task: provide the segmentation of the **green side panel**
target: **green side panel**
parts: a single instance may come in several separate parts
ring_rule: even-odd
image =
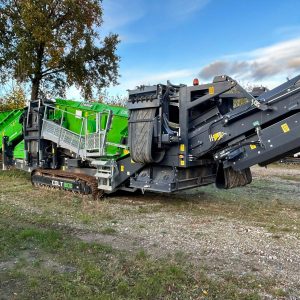
[[[25,159],[24,145],[24,141],[23,139],[20,143],[15,146],[13,153],[14,158],[17,159]]]
[[[101,112],[108,109],[112,111],[114,115],[122,116],[127,118],[128,116],[128,111],[126,108],[122,107],[116,106],[100,103],[89,103],[76,101],[61,99],[56,99],[56,104],[59,105],[65,106],[72,107],[75,109],[81,109],[86,111],[97,112]]]
[[[22,124],[19,123],[19,120],[23,113],[23,110],[12,110],[10,111],[0,112],[0,128],[1,140],[3,136],[7,136],[9,137],[9,141],[12,142],[18,139],[22,136]],[[2,142],[0,142],[0,150],[2,150]]]
[[[99,103],[89,103],[60,99],[56,99],[56,107],[67,112],[64,116],[64,121],[63,123],[64,127],[78,134],[83,133],[84,135],[85,131],[81,117],[87,118],[87,133],[91,133],[96,132],[96,115],[98,112],[102,112],[101,127],[104,130],[107,119],[109,109],[113,115],[110,129],[107,134],[107,142],[118,144],[122,144],[123,140],[128,137],[128,110],[125,108]],[[109,145],[106,149],[107,156],[112,156],[117,158],[127,154],[127,152],[123,149],[115,146]],[[55,119],[60,119],[62,112],[58,110],[53,117]]]

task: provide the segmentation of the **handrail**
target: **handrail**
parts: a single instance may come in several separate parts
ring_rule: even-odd
[[[51,108],[55,110],[64,111],[68,114],[70,114],[78,118],[85,119],[87,119],[87,117],[85,117],[79,116],[73,113],[62,109],[55,106],[49,105],[50,104],[45,104],[44,103],[45,107],[47,107]],[[103,109],[100,113],[108,113],[112,110],[108,109]],[[93,112],[89,114],[89,118],[91,116],[95,116],[100,112]]]
[[[62,127],[63,123],[64,115],[64,111],[63,111],[60,122],[60,131],[59,138],[57,143],[58,147],[60,142],[62,131],[63,125]]]
[[[82,133],[84,124],[84,120],[82,118],[81,123],[80,136],[80,140],[77,152],[77,158],[79,156],[80,148],[81,148],[82,138]]]
[[[47,108],[52,108],[52,109],[61,111],[74,116],[81,119],[85,119],[85,117],[78,116],[75,114],[71,112],[69,112],[65,110],[59,108],[46,104],[45,105],[46,109],[45,110],[46,112]]]
[[[123,148],[128,148],[124,145],[113,143],[107,141],[107,135],[110,128],[113,115],[112,110],[106,109],[100,112],[96,112],[95,114],[84,117],[57,107],[51,105],[45,104],[44,118],[45,126],[47,122],[51,122],[55,123],[59,131],[55,134],[57,141],[58,147],[62,142],[65,143],[65,135],[67,131],[77,136],[76,141],[76,145],[73,145],[73,149],[77,149],[75,151],[76,157],[80,156],[85,160],[89,155],[90,151],[94,151],[101,156],[106,156],[106,145],[113,146]],[[79,134],[68,129],[63,126],[65,117],[67,114],[71,115],[76,118],[81,120],[80,130]],[[96,117],[96,131],[94,132],[88,133],[88,118],[95,115]],[[49,118],[49,112],[50,108],[54,114],[54,119]],[[108,115],[103,128],[102,123],[104,115]],[[55,118],[55,114],[58,112],[61,114]],[[72,142],[70,140],[70,147]],[[91,156],[92,154],[95,152],[91,152]]]

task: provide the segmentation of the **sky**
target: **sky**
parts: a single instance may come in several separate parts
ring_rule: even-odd
[[[118,33],[121,41],[118,47],[117,53],[121,58],[119,73],[119,85],[107,89],[108,96],[127,96],[127,89],[133,89],[139,85],[164,83],[168,80],[176,84],[182,83],[191,85],[194,78],[198,77],[201,83],[211,82],[214,76],[226,74],[236,79],[244,86],[262,85],[272,88],[300,73],[300,0],[150,0],[102,0],[104,12],[103,18],[104,22],[100,30],[100,36],[104,36],[110,33]],[[80,91],[73,87],[67,91],[67,98],[81,100]]]
[[[176,84],[181,83],[192,84],[193,78],[198,77],[201,83],[211,81],[215,75],[227,74],[245,85],[263,85],[271,88],[300,73],[300,0],[192,0],[103,0],[104,16],[104,23],[100,33],[104,35],[110,32],[119,34],[121,41],[117,52],[121,59],[119,73],[119,85],[108,89],[109,96],[126,95],[126,89],[134,89],[137,85],[164,83],[168,80]],[[76,98],[79,92],[71,88],[68,92],[69,98]]]

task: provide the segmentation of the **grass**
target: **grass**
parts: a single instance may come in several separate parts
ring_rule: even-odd
[[[114,235],[118,233],[114,226],[118,221],[118,216],[129,216],[164,212],[196,214],[202,216],[216,216],[224,219],[229,218],[246,221],[253,224],[259,224],[280,237],[281,232],[299,233],[300,223],[300,207],[295,200],[299,199],[299,192],[293,192],[293,185],[281,185],[266,181],[254,182],[251,186],[231,191],[216,191],[212,186],[175,196],[166,196],[163,201],[159,195],[132,196],[136,201],[129,202],[125,199],[112,197],[104,201],[94,201],[57,191],[51,192],[32,188],[27,174],[15,171],[0,172],[0,285],[1,297],[17,299],[191,299],[260,299],[267,294],[276,297],[286,297],[287,291],[277,287],[277,283],[271,278],[263,278],[250,273],[239,275],[227,272],[220,272],[212,277],[208,266],[191,263],[184,253],[177,253],[158,259],[152,256],[143,248],[137,253],[117,250],[105,244],[83,242],[76,237],[76,231],[99,228],[99,232],[105,235]],[[288,201],[284,198],[288,190],[292,198]],[[127,202],[122,210],[121,201]],[[139,226],[147,229],[147,224]]]
[[[243,291],[239,288],[241,278],[247,282],[247,277],[235,278],[231,275],[220,281],[211,279],[205,274],[205,270],[198,270],[193,266],[174,257],[172,258],[156,260],[152,258],[143,250],[135,255],[122,251],[117,251],[108,246],[92,243],[85,243],[73,237],[68,233],[61,230],[40,228],[38,224],[26,223],[22,220],[19,224],[17,218],[12,222],[2,213],[0,223],[0,252],[2,262],[12,262],[8,268],[0,270],[0,288],[3,295],[19,299],[48,298],[55,299],[71,299],[75,298],[84,299],[188,299],[195,299],[203,297],[207,299],[215,299],[219,297],[223,299],[260,299],[259,294],[252,291],[253,284],[250,291]],[[248,288],[246,282],[242,289]],[[50,260],[52,264],[46,264]]]
[[[126,207],[126,214],[133,216],[137,214],[147,214],[163,212],[176,213],[188,213],[193,215],[223,219],[233,219],[244,222],[250,225],[263,227],[272,233],[280,233],[289,232],[294,233],[300,236],[300,187],[293,182],[275,182],[268,180],[261,179],[255,181],[250,185],[240,188],[236,188],[232,190],[217,190],[213,185],[183,192],[173,195],[165,195],[162,198],[160,194],[146,194],[143,198],[137,197],[137,201],[130,204],[130,208]],[[120,202],[123,200],[116,200]]]
[[[293,182],[285,182],[283,183],[260,179],[255,181],[250,185],[240,188],[236,188],[232,190],[218,190],[213,186],[202,187],[197,189],[176,195],[176,201],[172,201],[173,196],[164,196],[164,200],[159,200],[156,206],[149,205],[141,211],[149,213],[151,209],[153,212],[162,211],[179,212],[184,211],[196,215],[211,216],[221,218],[226,218],[244,221],[251,225],[264,227],[271,232],[293,232],[300,235],[300,187]]]
[[[292,181],[282,183],[265,180],[256,180],[250,185],[232,190],[218,190],[211,186],[204,187],[175,195],[166,195],[162,198],[160,194],[132,195],[133,201],[122,206],[120,211],[113,210],[125,201],[120,197],[111,197],[104,201],[92,201],[79,197],[72,197],[64,192],[59,191],[47,192],[32,188],[28,181],[28,175],[16,171],[0,172],[0,183],[2,188],[0,197],[9,197],[14,199],[14,205],[20,209],[26,209],[30,206],[31,212],[36,214],[36,219],[45,225],[51,224],[60,218],[61,223],[67,224],[79,221],[86,225],[92,226],[105,222],[105,227],[112,227],[111,225],[118,222],[115,216],[120,215],[134,216],[152,213],[167,212],[183,212],[198,215],[212,216],[246,221],[250,224],[262,226],[271,232],[291,232],[300,233],[300,187]],[[26,198],[26,204],[21,200]],[[40,196],[44,197],[42,202]]]

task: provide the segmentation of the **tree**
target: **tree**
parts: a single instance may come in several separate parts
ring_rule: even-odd
[[[123,95],[110,95],[108,91],[106,90],[104,90],[99,93],[98,98],[90,99],[90,102],[95,103],[102,103],[115,106],[122,107],[126,107],[126,104],[128,100],[128,97]]]
[[[25,93],[22,87],[20,86],[15,86],[10,93],[0,100],[0,111],[4,111],[16,109],[22,109],[26,106],[26,102]]]
[[[116,54],[116,50],[119,40],[117,34],[111,34],[101,39],[99,29],[103,22],[101,0],[0,0],[0,78],[4,84],[10,74],[21,83],[31,83],[31,100],[38,99],[42,92],[51,91],[51,95],[63,95],[67,87],[74,85],[82,90],[83,97],[91,98],[94,89],[99,90],[110,85],[117,83],[119,58]]]

